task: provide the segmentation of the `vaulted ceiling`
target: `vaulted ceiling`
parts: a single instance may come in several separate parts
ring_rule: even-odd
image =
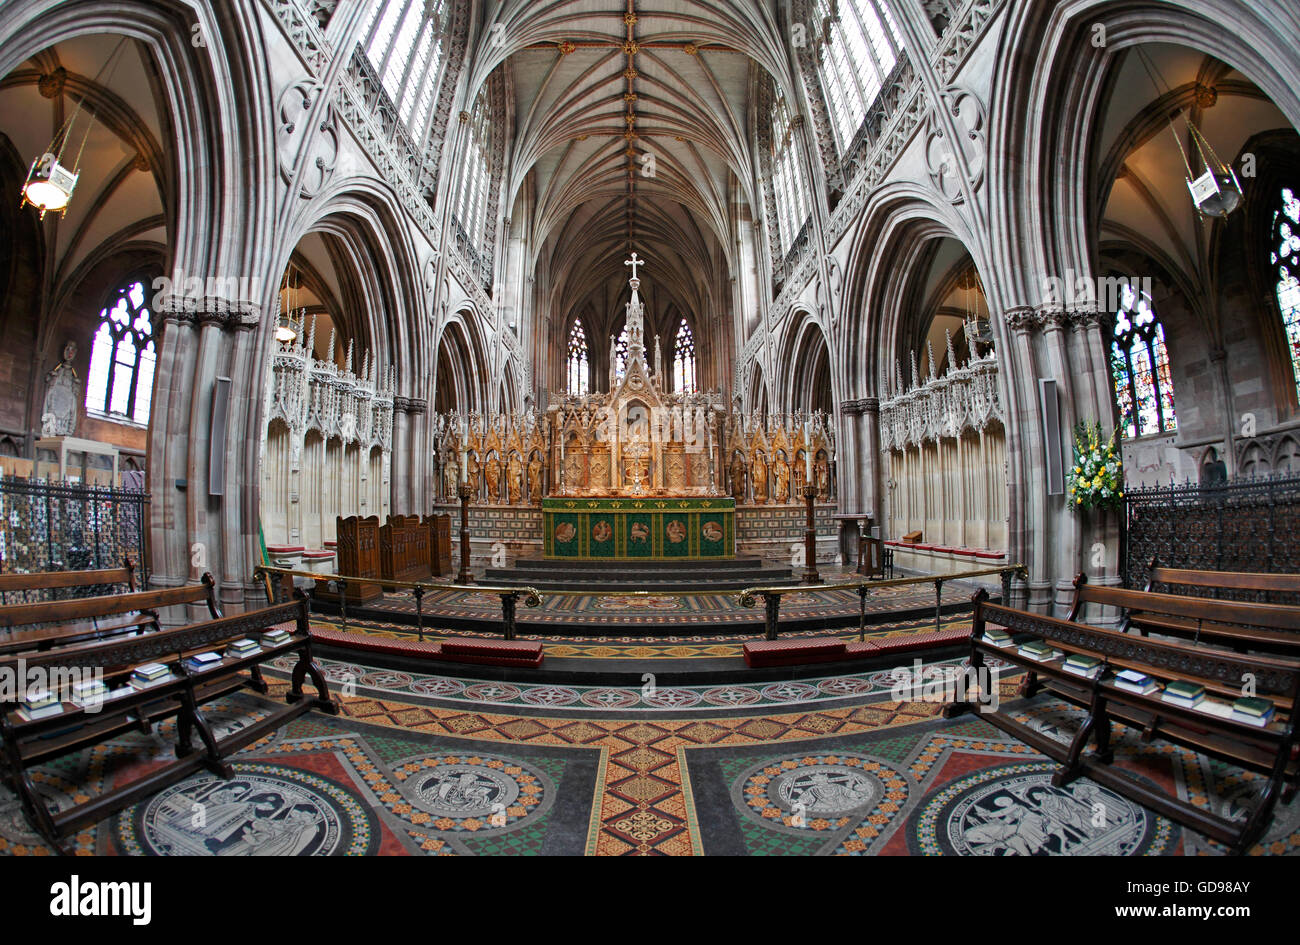
[[[573,311],[618,296],[628,274],[622,263],[632,248],[651,261],[644,275],[684,311],[707,311],[710,276],[727,271],[735,207],[754,206],[750,108],[754,79],[765,71],[782,77],[785,68],[774,4],[753,0],[508,0],[495,21],[505,29],[484,32],[485,55],[475,64],[475,83],[503,64],[511,70],[515,134],[509,196],[512,206],[531,197],[535,266],[548,277],[553,314],[562,321]]]

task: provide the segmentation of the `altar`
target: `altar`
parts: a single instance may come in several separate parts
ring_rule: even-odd
[[[731,497],[686,497],[664,498],[594,497],[577,498],[549,497],[542,500],[544,557],[560,559],[704,560],[735,557],[735,503]]]

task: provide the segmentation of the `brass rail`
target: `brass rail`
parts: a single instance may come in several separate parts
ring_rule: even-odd
[[[293,577],[306,577],[318,582],[337,583],[339,590],[340,611],[343,629],[347,631],[347,584],[352,583],[360,585],[377,584],[387,588],[395,587],[410,589],[415,601],[418,639],[423,641],[423,622],[422,601],[424,594],[430,591],[468,591],[478,593],[497,594],[501,599],[505,640],[516,639],[516,606],[519,598],[524,597],[524,607],[538,607],[543,597],[535,588],[528,586],[509,587],[505,586],[453,584],[346,576],[264,565],[258,565],[253,573],[262,577],[269,602],[275,599],[270,575],[280,575],[283,587],[287,581],[290,585]]]
[[[1009,601],[1012,574],[1018,574],[1022,580],[1027,580],[1027,570],[1022,563],[946,574],[892,579],[878,581],[862,580],[831,584],[760,587],[747,588],[739,594],[739,603],[746,607],[756,607],[756,597],[763,598],[765,610],[765,636],[767,640],[776,640],[781,597],[786,594],[812,591],[855,590],[859,597],[859,641],[865,640],[865,624],[866,604],[869,591],[876,588],[931,583],[935,585],[935,631],[941,629],[941,599],[942,587],[945,582],[999,574],[1001,579],[1003,604]]]
[[[253,572],[262,577],[269,602],[276,600],[270,576],[279,575],[283,584],[296,576],[338,585],[341,619],[345,632],[347,628],[347,585],[351,583],[410,589],[415,601],[418,637],[422,642],[424,633],[422,603],[423,595],[430,591],[445,591],[496,594],[501,598],[505,640],[515,640],[517,629],[515,614],[519,597],[524,597],[524,607],[538,607],[543,595],[532,586],[502,586],[395,580],[384,578],[365,578],[263,565],[258,565]],[[859,641],[865,638],[866,601],[872,588],[932,583],[935,587],[935,612],[936,630],[941,628],[941,596],[943,583],[998,574],[1001,578],[1003,602],[1009,601],[1012,575],[1018,574],[1022,580],[1028,579],[1025,566],[1016,564],[940,575],[877,580],[868,579],[829,584],[752,587],[739,591],[738,602],[745,607],[755,607],[760,596],[765,604],[765,639],[776,640],[781,598],[787,594],[811,591],[854,590],[859,596]],[[545,592],[555,596],[647,597],[729,596],[735,591],[615,590],[561,590]]]

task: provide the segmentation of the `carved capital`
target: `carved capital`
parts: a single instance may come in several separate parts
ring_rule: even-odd
[[[1032,333],[1039,324],[1032,307],[1015,307],[1007,310],[1003,315],[1005,323],[1010,330],[1018,334],[1027,335]]]

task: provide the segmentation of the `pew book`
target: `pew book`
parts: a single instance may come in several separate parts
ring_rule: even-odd
[[[145,688],[173,677],[167,665],[159,663],[151,663],[137,667],[132,673],[127,683],[136,689]]]
[[[1046,661],[1061,655],[1061,653],[1048,644],[1040,641],[1035,641],[1021,645],[1019,649],[1019,654],[1037,661]]]
[[[188,668],[196,670],[202,670],[210,667],[218,663],[222,659],[221,655],[215,652],[209,651],[196,654],[186,659],[185,663]]]
[[[1005,647],[1012,645],[1013,639],[1011,635],[1006,631],[1000,628],[986,628],[983,637],[984,641],[996,646]]]
[[[1131,692],[1146,695],[1155,691],[1160,687],[1153,679],[1145,674],[1132,670],[1121,670],[1113,680],[1115,687]]]
[[[242,657],[260,651],[261,648],[256,641],[248,638],[244,638],[231,642],[227,647],[226,652],[227,656],[236,657]]]
[[[91,680],[75,683],[72,688],[72,701],[75,705],[84,708],[88,705],[100,702],[109,696],[109,690],[106,684],[101,680]]]
[[[1184,681],[1175,681],[1167,684],[1162,695],[1162,700],[1186,708],[1193,708],[1205,699],[1205,689],[1203,685]]]
[[[46,690],[41,690],[28,693],[28,697],[22,700],[17,710],[18,715],[26,721],[33,721],[59,714],[63,711],[62,703],[58,697]]]
[[[280,628],[275,628],[263,632],[261,636],[261,642],[263,646],[277,646],[287,642],[290,638],[290,634],[286,631]]]
[[[1067,658],[1062,668],[1067,672],[1089,678],[1096,678],[1104,668],[1101,660],[1096,657],[1078,654],[1074,654]]]
[[[1233,702],[1231,716],[1234,720],[1260,727],[1267,726],[1272,719],[1275,711],[1275,706],[1270,700],[1254,697],[1244,697]]]

